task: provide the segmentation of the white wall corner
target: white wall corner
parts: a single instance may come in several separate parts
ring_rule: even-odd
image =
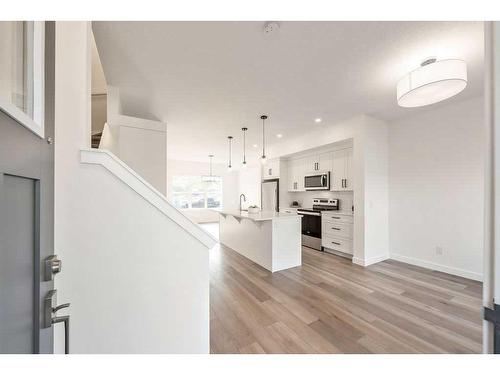
[[[364,192],[364,252],[363,257],[365,266],[388,258],[389,250],[389,167],[388,124],[385,122],[372,117],[364,115],[364,120],[362,133]]]
[[[352,260],[353,263],[361,266],[365,267],[390,259],[390,255],[387,253],[383,254],[369,258],[363,258],[353,257]]]

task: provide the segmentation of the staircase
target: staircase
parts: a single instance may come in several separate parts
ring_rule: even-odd
[[[100,132],[98,133],[92,134],[91,139],[91,147],[94,148],[99,148],[100,142],[102,136],[102,132]]]

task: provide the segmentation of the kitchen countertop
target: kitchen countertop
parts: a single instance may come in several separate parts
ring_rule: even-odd
[[[354,212],[351,210],[325,210],[323,211],[319,211],[322,213],[335,213],[341,215],[348,215],[353,216]],[[305,209],[302,207],[290,207],[284,206],[286,207],[280,207],[280,211],[282,209],[291,209],[296,210]]]
[[[342,215],[346,215],[353,216],[354,214],[355,213],[351,210],[327,210],[325,211],[321,211],[321,213],[332,213]]]
[[[229,215],[238,218],[243,218],[252,220],[257,222],[264,221],[276,220],[293,217],[297,217],[302,216],[295,213],[289,213],[269,211],[265,211],[253,214],[246,211],[230,210],[226,211],[226,210],[213,209],[217,212],[222,215]]]

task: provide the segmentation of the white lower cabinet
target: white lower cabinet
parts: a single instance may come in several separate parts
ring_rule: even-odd
[[[352,244],[353,236],[353,214],[345,213],[322,212],[322,246],[324,247],[325,251],[332,250],[350,255],[353,255],[353,248]]]

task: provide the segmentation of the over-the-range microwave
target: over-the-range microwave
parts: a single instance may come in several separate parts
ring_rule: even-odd
[[[330,190],[330,171],[318,174],[305,175],[304,179],[304,184],[305,190]]]

